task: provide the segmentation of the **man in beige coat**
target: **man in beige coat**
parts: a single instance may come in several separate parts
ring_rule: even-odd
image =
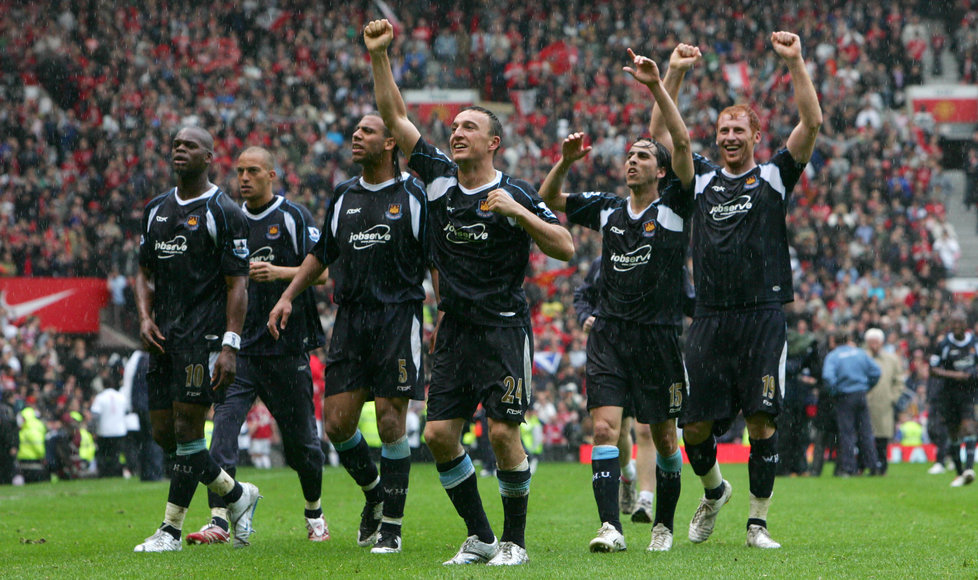
[[[883,349],[885,337],[883,331],[877,328],[870,328],[864,335],[866,349],[875,362],[880,366],[882,372],[879,382],[867,393],[867,401],[880,469],[880,475],[885,475],[888,464],[887,447],[895,432],[895,405],[903,392],[905,383],[905,365],[899,355]]]

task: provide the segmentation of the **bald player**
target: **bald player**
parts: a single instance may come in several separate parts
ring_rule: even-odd
[[[239,155],[236,165],[237,180],[249,229],[250,256],[248,302],[237,375],[227,392],[224,402],[215,407],[211,455],[228,473],[235,474],[238,454],[237,438],[242,424],[257,397],[261,398],[275,419],[282,437],[286,462],[298,475],[305,502],[304,519],[310,541],[323,541],[330,538],[320,502],[324,458],[315,422],[309,352],[326,343],[312,291],[304,292],[294,301],[293,322],[276,340],[269,333],[266,323],[268,314],[282,292],[292,280],[306,254],[319,239],[320,233],[308,209],[273,193],[277,174],[271,153],[260,147],[249,147]],[[200,530],[187,536],[187,544],[226,543],[230,541],[227,508],[222,498],[211,491],[208,495],[213,518]],[[235,546],[248,545],[248,536],[238,532],[234,537]],[[315,282],[325,283],[324,275]]]

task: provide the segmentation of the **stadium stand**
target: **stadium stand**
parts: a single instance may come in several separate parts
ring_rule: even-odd
[[[645,132],[651,103],[620,72],[628,46],[663,63],[679,40],[699,44],[707,58],[686,83],[679,100],[697,151],[710,152],[716,113],[727,104],[748,100],[760,111],[765,139],[758,147],[758,159],[767,159],[783,141],[795,120],[773,114],[790,95],[790,83],[766,44],[769,30],[789,29],[801,35],[826,119],[806,176],[796,191],[788,217],[794,263],[796,301],[787,307],[793,316],[805,316],[820,337],[841,326],[884,329],[888,346],[910,360],[917,349],[930,352],[956,299],[947,286],[963,250],[947,214],[959,211],[933,118],[907,109],[906,88],[939,76],[973,84],[978,78],[978,4],[964,0],[944,14],[921,1],[817,2],[770,10],[767,2],[738,6],[691,0],[637,13],[625,0],[456,3],[401,1],[391,61],[402,88],[466,88],[511,112],[501,162],[539,184],[558,155],[560,139],[571,130],[587,132],[595,148],[568,177],[567,189],[615,191],[627,143]],[[217,137],[213,181],[231,190],[233,157],[247,144],[270,148],[280,165],[282,193],[322,218],[333,187],[355,173],[348,149],[353,123],[373,107],[369,68],[359,31],[368,19],[382,16],[381,4],[359,0],[324,4],[303,0],[267,3],[122,2],[107,10],[100,3],[68,0],[28,3],[0,1],[0,276],[108,277],[114,271],[130,282],[135,273],[139,220],[144,202],[172,185],[168,163],[169,141],[179,126],[200,123]],[[601,245],[595,233],[574,228],[577,254],[568,265],[535,254],[526,287],[534,313],[538,407],[549,449],[585,444],[589,436],[582,395],[585,336],[572,314],[572,294]],[[52,429],[62,428],[65,413],[86,410],[94,393],[121,376],[121,366],[80,339],[46,331],[33,319],[11,319],[0,311],[0,384],[15,393],[15,407],[34,406]],[[421,131],[446,144],[447,128],[435,114]],[[978,308],[968,302],[969,327],[978,329]],[[324,298],[321,315],[329,322],[334,307]]]

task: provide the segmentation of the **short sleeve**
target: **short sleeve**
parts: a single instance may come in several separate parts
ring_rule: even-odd
[[[507,182],[507,189],[514,199],[545,222],[559,225],[560,223],[557,217],[539,196],[536,190],[528,182],[510,177]]]
[[[622,205],[622,199],[610,193],[594,192],[583,192],[569,195],[566,204],[566,214],[570,222],[596,230],[600,230],[603,225],[604,217],[607,211],[615,209]]]
[[[428,199],[433,200],[444,194],[450,186],[457,182],[457,166],[444,152],[429,143],[423,138],[419,139],[408,161],[408,167],[417,173],[423,183],[428,194]]]
[[[335,234],[333,227],[334,215],[338,208],[336,207],[337,201],[341,196],[336,195],[332,198],[327,209],[326,218],[316,240],[314,241],[309,254],[313,255],[323,264],[329,266],[338,256],[339,250],[336,243]]]
[[[224,219],[217,219],[218,237],[221,250],[221,273],[226,276],[247,276],[249,272],[249,258],[250,252],[248,246],[249,228],[245,217],[241,209],[232,203],[226,196],[222,196],[221,208]]]

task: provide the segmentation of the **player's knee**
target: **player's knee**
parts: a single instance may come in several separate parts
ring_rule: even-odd
[[[776,427],[772,416],[765,413],[756,413],[745,419],[749,436],[753,439],[766,439],[770,437],[774,434]]]
[[[177,416],[174,422],[174,434],[176,443],[193,441],[204,438],[204,428],[203,424],[197,425],[188,417]]]
[[[489,440],[491,445],[498,456],[501,450],[509,449],[513,445],[522,445],[519,435],[519,428],[518,424],[511,425],[507,424],[496,424],[490,426]]]
[[[672,456],[678,449],[678,438],[674,435],[671,437],[664,437],[656,438],[654,447],[658,454],[666,456]]]
[[[686,443],[694,445],[706,440],[710,436],[712,429],[712,425],[704,422],[686,424],[683,429],[683,436]]]
[[[388,443],[396,441],[405,434],[405,424],[396,415],[392,416],[388,415],[383,417],[378,417],[378,429],[381,440]]]
[[[451,430],[443,427],[428,423],[425,428],[424,435],[425,440],[430,449],[437,455],[440,452],[449,449],[458,442],[453,442]]]
[[[594,431],[593,436],[595,445],[617,445],[619,437],[619,432],[606,421],[596,420],[593,427]]]
[[[176,452],[176,440],[172,433],[165,433],[161,430],[153,430],[153,439],[165,453],[170,454]]]
[[[353,437],[357,429],[357,423],[353,421],[348,420],[335,416],[325,416],[323,423],[324,430],[330,441],[339,442],[346,441]]]
[[[635,428],[635,434],[634,434],[636,443],[640,445],[651,445],[653,441],[652,431],[648,425],[636,423]],[[673,433],[675,429],[673,425]]]

